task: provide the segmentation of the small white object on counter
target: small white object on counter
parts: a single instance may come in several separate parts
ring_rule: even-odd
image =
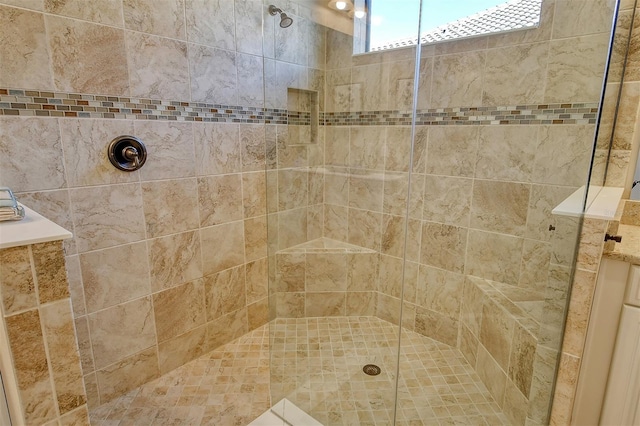
[[[72,233],[27,207],[23,205],[25,212],[25,219],[18,221],[6,221],[0,222],[0,249],[53,241],[62,240],[72,238]]]

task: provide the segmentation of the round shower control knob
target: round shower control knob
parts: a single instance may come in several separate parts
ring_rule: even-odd
[[[124,171],[133,171],[137,170],[143,166],[147,157],[147,151],[145,145],[137,138],[133,136],[125,135],[116,138],[111,141],[108,148],[108,156],[111,163],[117,168]]]

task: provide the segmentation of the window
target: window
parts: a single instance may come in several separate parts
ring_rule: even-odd
[[[539,25],[542,0],[422,0],[422,28],[420,40],[423,44],[477,36],[492,33],[534,28]],[[421,0],[355,0],[355,10],[368,11],[360,18],[355,16],[355,53],[360,53],[412,46],[417,43],[418,21]]]

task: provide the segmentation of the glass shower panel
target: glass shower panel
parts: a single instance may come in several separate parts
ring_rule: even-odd
[[[553,215],[553,208],[587,182],[613,18],[616,3],[612,0],[577,2],[573,0],[543,0],[539,28],[421,46],[411,198],[422,201],[422,216],[416,215],[406,255],[397,418],[398,425],[413,422],[428,424],[457,421],[467,424],[548,424],[558,356],[561,347],[567,301],[575,267],[575,250],[582,223],[578,217]],[[423,0],[423,14],[430,14],[430,0]],[[531,1],[520,2],[525,8]]]
[[[295,405],[326,425],[391,424],[394,417],[398,338],[399,332],[409,155],[411,144],[411,113],[415,49],[406,49],[373,56],[353,56],[353,21],[349,14],[304,2],[285,1],[279,7],[294,21],[290,27],[280,28],[277,17],[265,16],[265,103],[280,119],[266,126],[270,334],[271,404],[286,398],[284,407]],[[415,15],[420,1],[415,1]]]

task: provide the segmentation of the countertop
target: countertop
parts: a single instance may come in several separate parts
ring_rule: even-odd
[[[72,237],[72,233],[25,206],[21,204],[25,209],[25,219],[18,221],[6,221],[0,222],[0,249],[39,243],[68,239]]]
[[[622,241],[619,243],[615,243],[613,250],[606,251],[602,254],[607,258],[624,261],[633,264],[640,265],[640,226],[624,224],[620,224],[618,228],[617,235],[622,235]]]

